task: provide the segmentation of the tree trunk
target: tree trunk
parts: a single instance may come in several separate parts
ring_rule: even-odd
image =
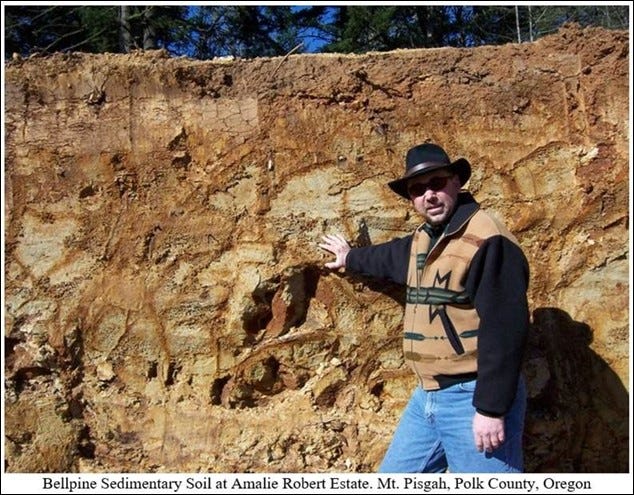
[[[129,7],[125,5],[120,6],[119,25],[119,37],[120,51],[123,53],[129,53],[131,46],[131,36],[129,20]]]
[[[520,30],[519,13],[519,9],[517,5],[515,7],[516,24],[517,34],[517,39],[518,43],[521,43],[521,34]]]
[[[153,19],[154,9],[151,5],[145,8],[143,15],[143,50],[152,49],[156,48],[155,32],[153,23]]]
[[[532,12],[530,4],[528,7],[529,28],[529,38],[530,42],[533,42],[534,40],[533,31]]]

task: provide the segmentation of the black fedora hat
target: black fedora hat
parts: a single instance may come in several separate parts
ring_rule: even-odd
[[[425,143],[414,147],[409,150],[406,157],[406,167],[404,175],[400,178],[388,183],[389,187],[395,192],[406,199],[410,199],[407,189],[407,183],[412,178],[438,169],[445,168],[449,169],[457,174],[460,180],[461,186],[467,182],[471,174],[471,167],[469,162],[464,158],[460,158],[452,163],[444,149],[437,145],[430,143]]]

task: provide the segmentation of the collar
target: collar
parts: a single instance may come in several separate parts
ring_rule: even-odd
[[[433,225],[426,223],[422,225],[422,228],[427,234],[430,238],[438,238],[443,232],[446,226],[446,224],[437,225]]]

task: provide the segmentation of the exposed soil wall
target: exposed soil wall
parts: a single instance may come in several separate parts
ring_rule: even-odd
[[[530,397],[526,431],[526,470],[542,472],[615,472],[628,471],[629,333],[628,32],[569,27],[534,43],[463,49],[406,50],[362,55],[295,55],[268,59],[195,61],[154,52],[119,55],[72,54],[12,61],[6,66],[5,231],[5,466],[9,472],[245,472],[374,472],[415,381],[401,358],[402,289],[329,271],[322,266],[330,257],[316,246],[322,234],[340,232],[357,244],[380,242],[409,232],[420,223],[408,204],[391,192],[385,183],[402,174],[406,149],[428,139],[443,145],[452,157],[467,156],[474,168],[468,187],[480,202],[506,221],[530,259],[532,327],[525,367]]]

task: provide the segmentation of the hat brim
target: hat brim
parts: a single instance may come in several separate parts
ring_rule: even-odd
[[[461,187],[469,180],[471,173],[471,167],[469,162],[465,158],[461,158],[448,165],[444,164],[438,164],[438,166],[429,166],[410,175],[406,175],[399,179],[389,182],[388,185],[394,192],[404,198],[409,200],[410,196],[407,189],[407,184],[410,179],[429,173],[436,170],[447,169],[457,174],[460,180]]]

